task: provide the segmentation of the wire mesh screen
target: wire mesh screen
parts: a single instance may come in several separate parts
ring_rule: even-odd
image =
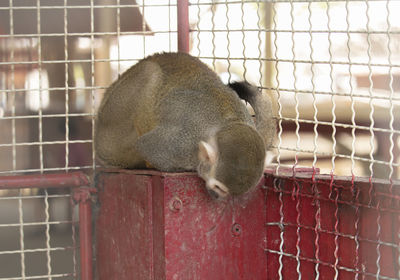
[[[279,125],[279,131],[276,146],[276,162],[280,165],[320,167],[322,173],[389,179],[398,179],[399,159],[399,61],[398,51],[400,22],[394,11],[399,10],[399,2],[395,1],[216,1],[212,3],[204,1],[192,1],[193,23],[193,53],[206,61],[228,81],[242,79],[250,81],[275,97],[277,104],[276,113]]]
[[[1,239],[0,246],[0,279],[76,279],[79,271],[79,255],[77,251],[79,240],[76,235],[77,230],[74,212],[74,208],[70,202],[70,194],[67,190],[61,191],[26,189],[19,190],[0,191],[0,235]]]
[[[63,0],[59,1],[33,0],[19,1],[11,0],[0,2],[0,175],[15,175],[39,173],[67,172],[78,169],[90,173],[96,166],[92,140],[95,112],[105,88],[125,70],[140,59],[154,52],[176,51],[176,1],[80,0]],[[76,237],[77,227],[77,214],[71,200],[70,189],[31,189],[0,191],[0,279],[79,279],[79,256],[76,252],[80,239]]]
[[[3,1],[0,8],[1,78],[1,99],[0,108],[2,133],[0,140],[0,151],[2,159],[0,167],[0,173],[59,171],[78,169],[93,169],[95,165],[95,156],[92,148],[93,122],[96,108],[106,87],[122,72],[139,59],[155,52],[176,50],[176,8],[168,1],[147,2],[123,1],[42,1]]]
[[[340,175],[386,180],[390,187],[389,195],[396,202],[393,185],[399,177],[400,92],[400,18],[396,15],[400,8],[400,2],[393,0],[302,1],[298,0],[255,1],[235,0],[217,1],[191,0],[189,9],[190,35],[190,53],[205,62],[219,74],[224,82],[246,79],[274,98],[278,131],[274,151],[278,174],[284,166],[296,167],[307,166],[336,178]],[[78,169],[90,173],[96,168],[96,157],[93,147],[93,135],[95,112],[108,85],[139,59],[156,52],[177,51],[177,1],[91,0],[10,0],[0,2],[0,175],[58,172],[66,172]],[[30,189],[30,190],[0,192],[0,204],[13,214],[0,216],[0,241],[0,258],[15,263],[17,272],[0,269],[0,279],[27,279],[59,277],[76,278],[73,206],[65,202],[70,198],[69,190],[58,192]],[[58,271],[54,255],[59,251],[67,251],[68,265]],[[30,270],[30,254],[43,254],[40,271]],[[373,271],[373,278],[387,279],[378,271]],[[338,236],[339,227],[330,230]],[[394,241],[389,242],[393,248],[398,249]],[[53,213],[52,206],[62,208]],[[339,204],[333,199],[336,210]],[[282,216],[281,228],[285,222]]]
[[[399,56],[397,50],[399,43],[399,21],[394,12],[400,7],[396,1],[191,1],[190,10],[191,38],[191,53],[206,62],[220,74],[224,81],[246,79],[275,97],[279,131],[276,143],[276,161],[279,165],[310,166],[320,168],[323,173],[393,179],[398,178],[399,160],[399,100],[398,96]],[[0,108],[2,132],[0,143],[1,160],[0,174],[82,169],[94,169],[95,155],[92,148],[94,114],[105,88],[123,71],[140,59],[155,52],[176,50],[176,1],[140,2],[116,0],[99,3],[92,1],[49,1],[7,1],[0,6],[1,29],[1,98]]]

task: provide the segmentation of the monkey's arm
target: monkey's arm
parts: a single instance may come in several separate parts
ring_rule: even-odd
[[[197,165],[194,148],[185,136],[185,132],[175,126],[170,126],[166,127],[159,127],[141,136],[136,143],[135,147],[143,157],[148,164],[159,170],[171,172],[176,171],[195,170]]]
[[[205,132],[204,129],[214,125],[213,116],[216,110],[207,97],[201,93],[187,90],[185,91],[176,91],[169,94],[161,100],[159,109],[160,117],[160,123],[152,130],[139,137],[135,145],[136,149],[149,164],[162,171],[172,171],[195,170],[198,164],[198,159],[197,155],[198,149],[198,144]]]

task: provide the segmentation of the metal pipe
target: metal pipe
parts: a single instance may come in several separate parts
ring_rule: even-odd
[[[89,188],[79,188],[74,194],[74,199],[79,202],[79,224],[80,246],[80,256],[81,278],[83,280],[93,280],[92,255],[92,214],[91,201],[90,196],[91,196]]]
[[[178,51],[180,52],[184,52],[188,53],[190,49],[189,46],[189,20],[188,11],[189,5],[188,0],[178,0],[177,5],[177,21],[178,43]]]
[[[82,172],[70,172],[72,173],[50,174],[38,174],[30,175],[8,176],[0,176],[0,189],[8,189],[31,188],[55,188],[74,187],[89,186],[90,184],[88,179],[86,175]]]

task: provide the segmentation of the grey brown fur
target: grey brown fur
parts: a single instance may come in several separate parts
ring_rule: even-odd
[[[275,134],[274,125],[262,124],[262,122],[273,122],[271,112],[264,114],[261,106],[270,111],[271,107],[268,97],[254,110],[261,115],[256,117],[257,127],[254,123],[246,108],[234,90],[223,84],[216,74],[198,59],[184,53],[165,53],[151,56],[142,60],[128,70],[108,88],[99,109],[95,129],[95,147],[98,158],[104,165],[125,168],[143,168],[149,165],[163,171],[174,171],[197,170],[200,176],[208,182],[210,178],[215,178],[229,189],[229,194],[239,194],[256,185],[264,169],[265,148],[269,147]],[[207,159],[203,163],[199,154],[199,145],[203,142],[207,142],[216,154],[217,161],[212,163]],[[254,97],[252,101],[262,99]]]

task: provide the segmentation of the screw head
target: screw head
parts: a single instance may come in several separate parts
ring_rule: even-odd
[[[240,224],[236,223],[234,224],[233,224],[231,229],[232,233],[234,236],[238,236],[241,235],[242,231],[242,228]]]
[[[183,204],[180,198],[179,197],[175,197],[171,200],[170,205],[170,209],[175,212],[177,212],[181,210],[183,206]]]

